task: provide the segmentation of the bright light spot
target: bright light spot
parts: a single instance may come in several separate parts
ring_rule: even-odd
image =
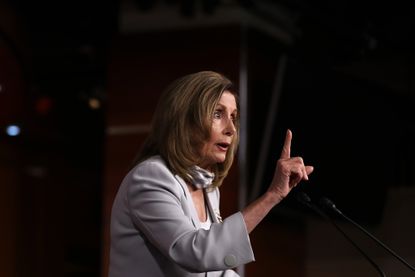
[[[89,106],[90,108],[95,110],[100,108],[101,104],[101,102],[96,98],[90,98],[89,101]]]
[[[1,83],[0,86],[0,94],[3,90],[3,87]]]
[[[20,133],[20,127],[16,125],[9,125],[6,129],[6,133],[10,136],[18,136]]]

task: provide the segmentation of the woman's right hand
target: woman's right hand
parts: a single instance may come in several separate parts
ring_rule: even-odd
[[[287,130],[285,140],[281,154],[279,159],[277,162],[272,182],[269,188],[268,187],[268,192],[279,199],[279,201],[286,197],[289,193],[300,181],[304,180],[308,180],[308,175],[313,172],[313,166],[306,166],[302,158],[300,157],[291,157],[291,148],[292,132],[289,130]]]

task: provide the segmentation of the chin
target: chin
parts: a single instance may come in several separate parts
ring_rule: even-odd
[[[221,157],[217,159],[216,163],[219,163],[220,164],[225,162],[226,158],[226,155],[225,157]]]

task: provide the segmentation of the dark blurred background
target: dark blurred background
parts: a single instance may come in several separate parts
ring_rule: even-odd
[[[413,215],[415,194],[414,165],[415,138],[414,37],[415,10],[412,4],[401,1],[381,3],[377,1],[244,0],[156,1],[150,0],[56,1],[0,0],[0,198],[2,226],[0,236],[2,246],[0,276],[106,276],[109,244],[108,225],[112,199],[121,180],[146,134],[157,99],[167,84],[179,76],[201,70],[216,70],[230,77],[239,89],[243,114],[240,152],[228,182],[222,189],[223,214],[231,214],[264,191],[271,179],[287,127],[293,131],[292,155],[300,155],[316,168],[309,181],[295,189],[307,192],[315,201],[326,195],[348,215],[385,240],[410,261],[415,262],[415,248]],[[257,260],[245,268],[245,276],[273,276],[279,274],[290,276],[375,276],[372,268],[334,231],[289,195],[251,235]],[[411,276],[409,272],[374,245],[359,240],[393,276]],[[338,218],[346,230],[350,226]]]

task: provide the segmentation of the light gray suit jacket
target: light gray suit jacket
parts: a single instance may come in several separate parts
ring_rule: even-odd
[[[139,164],[126,175],[118,191],[112,207],[111,222],[111,243],[109,277],[163,277],[167,276],[172,277],[219,276],[234,277],[239,275],[231,268],[253,261],[254,256],[242,214],[238,212],[228,217],[222,222],[217,217],[219,213],[219,192],[217,188],[209,192],[205,191],[210,215],[213,221],[210,230],[200,229],[200,222],[186,183],[178,175],[173,175],[164,162],[159,156],[155,156]]]

